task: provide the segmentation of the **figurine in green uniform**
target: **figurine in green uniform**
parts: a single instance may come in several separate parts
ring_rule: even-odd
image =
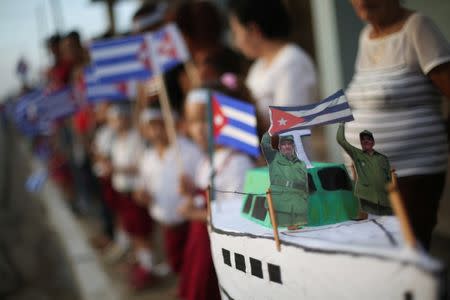
[[[269,165],[269,174],[274,208],[277,218],[278,226],[291,228],[302,225],[307,223],[307,208],[308,186],[308,180],[306,164],[298,158],[295,152],[295,146],[293,136],[280,136],[279,143],[279,151],[272,148],[271,142],[271,138],[267,132],[262,136],[261,147],[264,155]]]
[[[374,138],[371,132],[365,130],[360,133],[360,139],[362,150],[351,145],[345,138],[345,125],[341,123],[337,132],[337,141],[350,157],[353,161],[354,166],[356,170],[357,176],[355,188],[355,195],[360,199],[362,210],[374,214],[383,215],[392,213],[385,185],[391,181],[390,165],[387,157],[373,149],[375,143]]]

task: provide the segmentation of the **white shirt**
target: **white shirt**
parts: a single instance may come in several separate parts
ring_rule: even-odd
[[[145,147],[143,142],[138,133],[134,130],[130,130],[128,133],[122,136],[117,135],[113,142],[111,150],[111,160],[114,168],[127,168],[137,166]],[[138,178],[137,175],[131,175],[115,172],[112,176],[112,186],[119,192],[130,192],[134,190],[136,186]]]
[[[114,137],[114,130],[106,125],[103,125],[96,130],[94,138],[94,143],[95,151],[104,157],[110,157],[111,153],[111,149]],[[105,175],[105,169],[101,163],[95,163],[93,167],[93,171],[96,176],[101,177]]]
[[[369,36],[372,26],[368,25],[361,32],[354,76],[346,92],[355,120],[346,125],[346,139],[355,146],[359,146],[359,132],[367,129],[375,135],[375,149],[389,158],[391,166],[395,168],[399,177],[445,172],[447,168],[447,136],[440,109],[442,97],[426,74],[439,65],[450,61],[450,45],[430,19],[415,12],[408,19],[401,30],[382,38],[372,39]]]
[[[244,183],[247,170],[253,168],[254,164],[248,156],[242,153],[234,151],[228,148],[224,148],[215,151],[214,156],[214,169],[216,173],[214,180],[214,188],[216,191],[216,197],[222,199],[220,200],[236,197],[236,194],[230,193],[222,193],[225,192],[243,192]],[[209,158],[205,158],[196,171],[195,179],[195,183],[198,188],[205,189],[209,186],[211,170]],[[200,207],[203,203],[203,199],[196,199],[196,204]]]
[[[152,148],[145,151],[140,162],[139,169],[139,186],[145,189],[151,196],[153,201],[149,208],[149,212],[154,219],[161,223],[171,225],[180,224],[185,220],[177,212],[177,208],[185,199],[179,194],[179,181],[180,171],[177,166],[177,161],[176,157],[178,153],[172,144],[164,153],[161,158],[156,150]],[[185,137],[177,136],[178,146],[181,152],[181,157],[183,164],[183,168],[182,172],[193,179],[199,163],[202,160],[203,154],[199,148]]]
[[[309,104],[317,101],[317,81],[315,68],[311,59],[307,53],[297,45],[290,43],[282,48],[269,65],[262,59],[256,60],[250,69],[246,81],[246,83],[257,103],[257,109],[259,113],[269,119],[269,105],[282,106],[297,106]]]
[[[108,126],[104,125],[103,125],[96,130],[94,140],[94,146],[96,151],[103,156],[108,157],[110,156],[111,150],[112,145],[114,137],[114,130]]]

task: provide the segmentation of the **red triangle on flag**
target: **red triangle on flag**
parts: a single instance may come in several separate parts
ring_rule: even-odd
[[[161,38],[161,42],[159,45],[158,50],[159,54],[166,57],[175,58],[177,57],[176,47],[175,46],[170,35],[169,36],[168,32],[164,32],[164,35],[162,39]]]
[[[148,50],[149,52],[148,47],[146,41],[143,41],[137,52],[138,59],[146,68],[150,70],[152,69],[152,64],[149,55]]]
[[[283,131],[287,130],[296,125],[305,121],[303,117],[298,117],[292,114],[279,109],[274,108],[270,108],[271,114],[271,126],[269,130],[270,134],[275,134],[281,131]]]
[[[213,125],[214,137],[216,138],[220,133],[223,128],[224,127],[228,124],[228,120],[226,116],[224,114],[220,104],[218,100],[213,96],[212,99],[213,120]]]
[[[123,94],[125,96],[129,95],[127,93],[128,87],[126,82],[121,82],[116,84],[116,89],[117,89],[119,93]]]

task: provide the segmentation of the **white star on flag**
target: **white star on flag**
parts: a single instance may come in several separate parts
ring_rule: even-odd
[[[287,120],[283,118],[282,118],[278,120],[280,126],[285,126],[287,122]]]
[[[222,116],[218,115],[214,117],[214,124],[217,126],[223,125],[222,124],[224,121]]]

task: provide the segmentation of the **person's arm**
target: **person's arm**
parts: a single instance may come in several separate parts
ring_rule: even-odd
[[[116,173],[120,173],[124,175],[136,175],[138,172],[138,167],[135,165],[131,165],[133,166],[121,167],[117,167],[113,168],[113,172]]]
[[[181,205],[177,207],[177,211],[179,215],[180,215],[186,219],[191,220],[203,221],[207,221],[208,214],[206,208],[199,208],[195,207],[194,202],[193,196],[188,196],[190,197],[186,197],[185,201],[181,203]]]
[[[357,148],[353,146],[346,140],[345,135],[345,125],[344,123],[340,123],[338,130],[337,129],[336,139],[340,146],[348,153],[350,157],[353,157],[353,153],[358,150]]]
[[[392,181],[391,166],[388,158],[386,156],[386,162],[387,166],[386,171],[386,176],[387,182],[391,182]]]
[[[263,154],[265,157],[268,163],[269,163],[274,159],[277,152],[277,150],[273,149],[272,145],[271,144],[271,138],[267,131],[263,136],[261,140],[261,147]]]
[[[428,74],[429,77],[433,83],[448,100],[450,100],[450,62],[447,62],[432,69]]]
[[[140,188],[133,191],[133,198],[136,203],[140,206],[144,207],[148,207],[151,203],[152,201],[152,197],[142,188]]]
[[[450,102],[450,62],[447,62],[432,69],[428,74],[429,77],[433,83],[447,99]],[[450,141],[450,112],[448,111],[444,112],[447,116],[447,133]]]

